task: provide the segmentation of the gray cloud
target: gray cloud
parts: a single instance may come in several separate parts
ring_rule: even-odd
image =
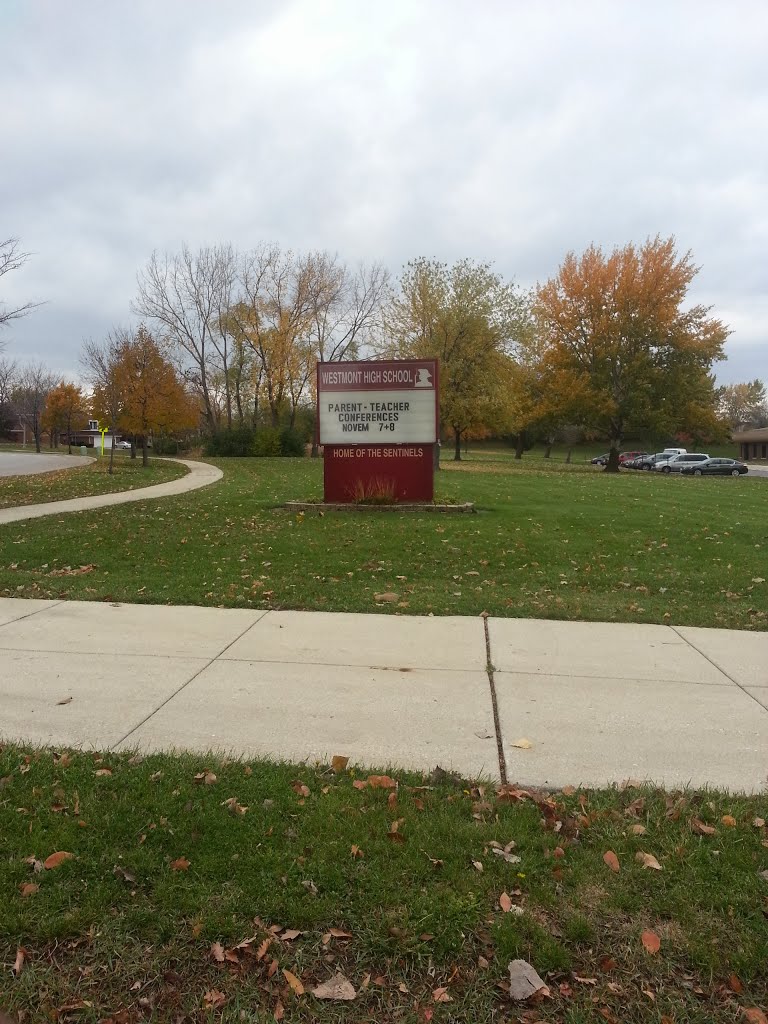
[[[672,232],[702,267],[692,298],[712,304],[734,330],[720,379],[768,378],[768,305],[765,272],[768,243],[768,74],[768,11],[763,3],[556,3],[391,0],[384,6],[356,0],[306,0],[254,4],[232,0],[117,4],[14,1],[0,7],[0,95],[4,96],[0,234],[17,234],[36,255],[28,266],[3,282],[7,299],[47,299],[49,304],[5,333],[14,356],[47,358],[58,370],[75,370],[81,339],[128,320],[136,273],[153,249],[227,240],[243,248],[268,238],[295,247],[337,250],[346,260],[383,259],[394,271],[414,255],[492,259],[501,271],[527,285],[552,274],[565,253],[595,241],[606,246]]]

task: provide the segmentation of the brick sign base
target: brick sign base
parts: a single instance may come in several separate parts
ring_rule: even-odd
[[[324,445],[324,494],[326,502],[358,502],[386,495],[397,501],[416,502],[432,502],[434,495],[433,444],[404,444],[400,445]]]

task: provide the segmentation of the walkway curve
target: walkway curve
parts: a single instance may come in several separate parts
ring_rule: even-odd
[[[147,500],[185,493],[213,484],[223,477],[223,472],[215,466],[201,462],[179,459],[172,459],[189,468],[189,473],[178,479],[164,483],[127,491],[69,499],[46,503],[0,509],[0,525],[62,513],[84,511],[133,502]]]

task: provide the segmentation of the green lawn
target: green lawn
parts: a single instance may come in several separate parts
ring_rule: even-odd
[[[398,789],[361,784],[368,772],[250,762],[220,762],[210,757],[56,753],[8,746],[0,751],[0,959],[0,1004],[32,1022],[75,1019],[82,1022],[269,1021],[281,1004],[288,1022],[458,1022],[544,1021],[565,1023],[665,1021],[687,1024],[741,1021],[741,1009],[765,1005],[768,998],[768,847],[768,800],[689,792],[669,795],[648,789],[543,793],[471,785],[445,776],[397,776]],[[533,1006],[512,1005],[504,986],[510,959],[528,959],[551,993]],[[359,993],[351,1004],[321,1003],[309,991],[340,970]],[[54,852],[71,854],[57,866],[42,866]],[[660,870],[640,864],[642,853],[655,857]],[[603,859],[610,851],[617,857],[617,873]]]
[[[0,508],[5,508],[128,490],[170,481],[186,474],[188,470],[177,462],[157,459],[151,460],[147,467],[142,467],[140,458],[133,460],[123,454],[115,456],[113,475],[108,473],[109,461],[108,457],[91,460],[85,468],[77,467],[34,475],[13,477],[0,477]]]
[[[353,611],[387,610],[393,613],[477,614],[484,610],[502,616],[664,623],[766,629],[767,480],[754,478],[697,479],[626,472],[611,476],[589,466],[479,458],[456,464],[446,462],[436,481],[439,499],[477,502],[478,515],[337,512],[293,514],[280,507],[286,499],[320,499],[323,468],[318,460],[220,459],[226,477],[220,483],[185,495],[109,509],[0,527],[0,595]],[[52,568],[95,563],[95,571],[80,576],[51,578]],[[380,609],[375,594],[397,592],[399,601]]]

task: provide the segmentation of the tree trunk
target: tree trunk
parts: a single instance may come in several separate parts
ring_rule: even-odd
[[[110,448],[109,465],[108,469],[109,475],[113,475],[114,457],[115,446],[114,441],[114,435],[113,433],[112,442]]]
[[[455,442],[454,461],[461,461],[461,429],[454,427]]]
[[[41,434],[39,424],[35,424],[34,430],[35,444],[37,453],[41,453]]]
[[[545,451],[544,456],[545,459],[549,459],[551,457],[552,443],[548,442],[545,447]]]
[[[605,467],[605,472],[615,473],[619,473],[619,442],[612,440],[608,460]]]
[[[433,446],[433,471],[440,471],[440,456],[441,444],[439,438],[438,438]]]
[[[148,465],[148,450],[147,443],[148,441],[146,433],[142,439],[142,465],[145,469]]]
[[[565,459],[566,464],[571,464],[572,448],[569,448],[567,453],[566,460]]]
[[[524,433],[521,431],[517,436],[515,446],[515,460],[521,460],[523,455],[524,450],[525,440]]]
[[[135,437],[132,437],[131,442],[131,451],[130,456],[132,460],[135,460],[137,456],[136,448],[136,444]]]

